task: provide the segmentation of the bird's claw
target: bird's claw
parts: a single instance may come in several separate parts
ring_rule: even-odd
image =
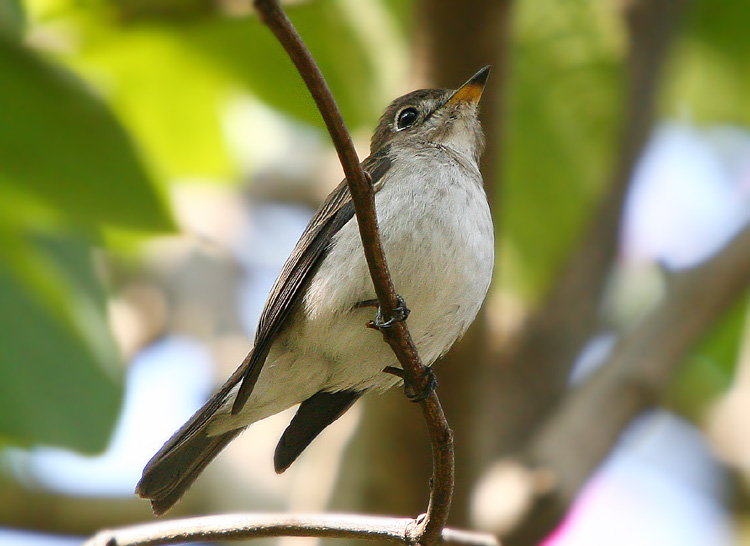
[[[380,307],[379,307],[374,320],[368,322],[367,327],[380,330],[391,328],[397,323],[406,320],[410,313],[410,311],[401,295],[397,295],[398,304],[394,311],[392,316],[386,320],[383,319]]]
[[[400,368],[389,366],[383,369],[383,371],[401,378],[404,382],[404,391],[405,395],[409,401],[416,403],[420,402],[426,399],[434,392],[438,385],[438,382],[434,373],[431,367],[426,367],[425,372],[427,376],[427,382],[424,388],[419,392],[417,392],[413,384],[407,380],[404,371]]]
[[[434,373],[431,367],[427,367],[425,370],[427,377],[427,382],[424,388],[419,392],[416,391],[413,384],[407,381],[404,382],[404,391],[406,396],[411,402],[416,403],[420,402],[428,398],[434,392],[438,385],[438,382]]]

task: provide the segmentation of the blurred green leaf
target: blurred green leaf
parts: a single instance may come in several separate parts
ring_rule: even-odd
[[[666,73],[666,90],[662,99],[662,110],[670,115],[687,115],[700,122],[750,124],[750,43],[747,32],[747,23],[750,19],[750,2],[715,2],[708,0],[690,2],[686,18],[676,42],[672,61]]]
[[[218,179],[230,178],[234,174],[221,127],[220,108],[230,91],[230,86],[226,76],[213,64],[195,53],[171,28],[156,24],[140,24],[119,28],[101,18],[91,18],[83,27],[84,45],[79,53],[68,60],[77,71],[92,80],[106,82],[107,100],[139,143],[162,183],[185,177],[198,177]]]
[[[53,206],[75,222],[85,225],[109,224],[138,229],[154,230],[171,229],[172,223],[140,162],[132,144],[116,120],[102,102],[89,93],[73,76],[52,65],[0,32],[0,109],[2,116],[0,127],[0,176],[3,186],[17,185]]]
[[[608,181],[621,110],[622,54],[616,16],[610,5],[576,1],[554,6],[538,0],[519,3],[512,55],[507,114],[507,135],[501,168],[503,179],[501,242],[502,254],[500,268],[503,284],[531,299],[537,298],[549,283],[583,227],[602,188]]]
[[[702,418],[704,414],[703,410],[731,385],[739,359],[748,313],[747,298],[741,298],[712,328],[698,346],[691,350],[667,393],[667,402],[681,412],[694,418]]]
[[[503,156],[504,192],[502,197],[503,233],[501,264],[502,283],[532,300],[546,287],[579,234],[604,183],[608,182],[622,106],[624,39],[615,5],[577,0],[554,8],[538,0],[531,0],[518,5],[507,111],[508,135]],[[746,21],[750,20],[750,2],[713,2],[705,0],[691,3],[666,67],[664,91],[659,96],[661,111],[671,115],[686,115],[703,122],[750,123],[750,43],[747,39]]]
[[[88,79],[104,83],[107,99],[131,132],[135,135],[163,180],[197,176],[223,179],[237,177],[224,138],[222,122],[227,100],[243,91],[249,92],[270,106],[296,119],[322,127],[322,120],[299,75],[273,35],[254,15],[238,17],[170,2],[130,4],[110,3],[108,9],[89,10],[74,20],[80,33],[80,49],[65,59],[74,69]],[[372,127],[384,105],[381,88],[372,84],[374,69],[371,55],[334,0],[326,0],[288,6],[289,14],[316,58],[334,93],[349,128]]]
[[[413,33],[416,12],[414,0],[382,0],[382,4],[389,11],[404,33],[408,35]]]
[[[21,0],[0,0],[0,32],[12,38],[18,39],[22,36],[26,21],[24,9]]]
[[[240,18],[216,18],[203,24],[185,28],[185,38],[198,55],[211,55],[216,63],[228,70],[264,102],[300,120],[322,127],[323,122],[301,78],[281,46],[269,30],[254,16]],[[373,124],[384,104],[377,104],[376,86],[372,85],[373,67],[356,35],[343,17],[335,1],[321,0],[287,7],[288,14],[319,65],[334,95],[347,123],[352,129]]]
[[[0,271],[0,376],[0,439],[18,445],[47,444],[93,453],[102,450],[106,445],[119,413],[122,389],[117,353],[107,323],[104,308],[104,295],[94,274],[89,246],[74,237],[39,235],[22,238],[7,230],[2,233]]]

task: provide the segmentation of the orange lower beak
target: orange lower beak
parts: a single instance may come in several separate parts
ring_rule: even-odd
[[[447,104],[455,104],[463,102],[477,104],[480,100],[490,72],[491,66],[486,66],[480,70],[458,89],[454,93],[447,102]]]

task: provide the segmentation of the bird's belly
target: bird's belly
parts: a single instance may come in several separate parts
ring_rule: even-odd
[[[475,317],[486,294],[492,274],[494,246],[489,208],[481,186],[463,184],[412,192],[408,185],[395,186],[390,193],[385,187],[376,197],[380,229],[388,264],[396,289],[411,310],[407,323],[423,362],[429,366],[464,333]],[[306,292],[303,306],[292,329],[298,330],[299,339],[316,340],[314,352],[325,355],[328,366],[327,389],[390,387],[396,380],[381,371],[384,367],[398,365],[393,353],[377,331],[365,327],[367,322],[375,317],[376,307],[358,307],[358,303],[374,299],[375,295],[361,246],[356,220],[352,219],[336,236],[332,247]],[[309,352],[313,347],[306,343]]]

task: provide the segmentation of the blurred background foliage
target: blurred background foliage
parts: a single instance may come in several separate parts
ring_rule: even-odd
[[[198,182],[229,186],[243,184],[247,169],[227,134],[229,107],[242,96],[322,133],[322,121],[290,61],[245,0],[0,0],[0,433],[0,442],[12,445],[54,445],[92,453],[104,448],[118,415],[123,389],[122,357],[108,325],[107,305],[113,291],[111,259],[143,261],[137,250],[142,242],[183,229],[173,217],[176,187]],[[527,310],[539,301],[585,225],[609,175],[621,126],[626,44],[616,2],[522,0],[515,6],[502,131],[506,136],[498,170],[502,186],[495,204],[500,256],[494,294],[503,293]],[[360,142],[369,135],[387,101],[414,86],[413,37],[420,23],[411,1],[398,0],[317,0],[288,2],[288,12],[321,67],[351,129]],[[694,0],[680,25],[658,102],[660,116],[704,124],[750,124],[750,50],[746,24],[750,17],[750,3]],[[746,309],[740,304],[693,355],[671,398],[688,413],[727,387],[734,367]],[[467,76],[479,67],[466,66]],[[436,82],[451,87],[461,82]]]

